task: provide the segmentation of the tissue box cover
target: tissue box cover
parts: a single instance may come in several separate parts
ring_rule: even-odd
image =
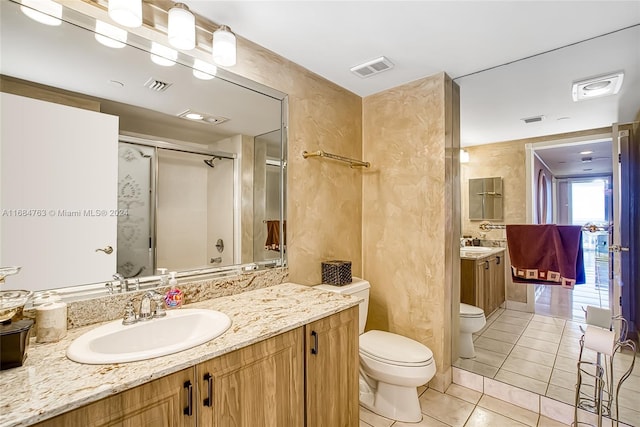
[[[351,261],[335,260],[331,260],[329,261],[325,261],[321,263],[322,267],[322,283],[327,284],[341,286],[352,282],[352,278]]]

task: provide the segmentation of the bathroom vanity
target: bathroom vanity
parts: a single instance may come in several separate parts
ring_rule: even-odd
[[[284,426],[357,425],[359,417],[358,404],[358,299],[290,283],[271,287],[196,303],[188,307],[219,310],[229,315],[233,323],[223,335],[197,347],[170,355],[137,362],[107,365],[78,364],[66,358],[65,351],[71,341],[97,325],[70,330],[66,338],[59,343],[32,345],[25,366],[0,374],[0,388],[13,392],[0,394],[0,405],[3,409],[0,426],[168,425],[173,426],[250,426],[263,425]]]
[[[484,309],[485,316],[488,316],[505,302],[505,248],[481,248],[487,250],[479,251],[474,251],[473,248],[461,248],[461,280],[460,284],[461,296],[461,302]]]

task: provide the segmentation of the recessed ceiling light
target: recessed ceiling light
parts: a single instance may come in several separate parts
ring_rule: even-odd
[[[587,151],[582,151],[578,154],[585,155],[591,154],[594,152],[590,150],[585,150]]]
[[[191,112],[193,113],[188,113],[183,116],[186,118],[192,120],[201,120],[205,117],[201,114]]]
[[[214,116],[210,114],[199,112],[192,110],[188,109],[178,115],[178,117],[187,119],[193,121],[207,124],[216,125],[223,123],[230,119],[224,117],[218,116]]]
[[[572,86],[572,97],[574,101],[578,101],[605,96],[613,95],[619,92],[623,82],[624,76],[623,71],[617,72],[590,78],[580,81],[574,82]]]

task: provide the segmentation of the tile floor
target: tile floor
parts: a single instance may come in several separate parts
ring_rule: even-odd
[[[360,407],[360,427],[482,427],[518,427],[523,426],[538,427],[559,427],[569,425],[558,422],[534,412],[498,399],[478,391],[455,384],[452,384],[444,394],[430,389],[420,388],[420,401],[424,419],[419,423],[407,423],[397,422],[380,416]]]
[[[585,323],[511,310],[499,309],[487,318],[487,326],[473,337],[477,356],[473,359],[458,359],[453,365],[462,369],[490,378],[572,405],[575,398],[575,387],[577,376],[577,362],[580,348],[579,340],[582,335],[579,326]],[[640,425],[640,357],[636,355],[636,366],[631,376],[624,382],[619,395],[619,404],[620,420],[630,425]],[[622,373],[627,370],[634,356],[628,353],[619,353],[614,356],[614,377],[619,378]],[[585,349],[583,360],[595,361],[595,353]],[[589,385],[585,385],[585,390],[589,390]]]

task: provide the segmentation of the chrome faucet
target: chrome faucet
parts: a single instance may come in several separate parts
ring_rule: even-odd
[[[151,290],[144,294],[141,299],[138,314],[136,314],[132,299],[128,301],[125,307],[125,312],[122,323],[124,325],[130,325],[140,321],[147,321],[156,318],[166,317],[166,312],[163,305],[164,304],[163,295],[155,291]],[[152,301],[154,306],[152,311]]]

